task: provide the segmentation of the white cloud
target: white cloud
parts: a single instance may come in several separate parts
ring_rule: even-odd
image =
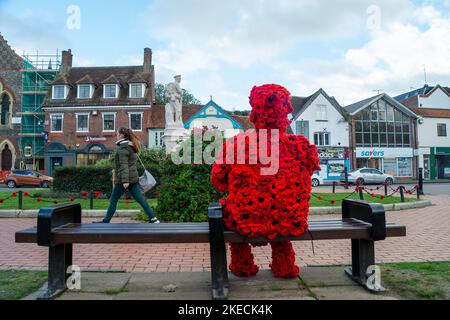
[[[156,38],[171,43],[164,56],[170,55],[171,62],[187,72],[201,68],[209,69],[219,62],[227,62],[245,67],[257,63],[270,61],[293,47],[301,40],[346,38],[358,34],[366,28],[367,12],[368,6],[375,2],[383,6],[386,18],[397,16],[397,12],[409,4],[406,0],[397,1],[394,7],[391,1],[347,0],[338,3],[327,1],[286,0],[282,1],[262,0],[250,0],[208,1],[194,0],[174,2],[170,1],[156,0],[149,8],[148,15],[154,18],[147,21],[151,35]],[[190,63],[178,63],[189,59]]]
[[[48,12],[38,10],[33,11],[29,10],[13,15],[2,9],[0,12],[0,30],[13,48],[18,54],[27,53],[33,54],[37,52],[48,54],[56,54],[57,48],[68,47],[70,43],[67,37],[63,35],[58,24]]]
[[[395,1],[347,0],[338,2],[297,0],[287,1],[252,0],[206,1],[197,0],[185,1],[169,1],[155,0],[146,14],[153,18],[148,20],[147,26],[152,38],[168,45],[164,49],[154,51],[154,58],[158,82],[170,81],[173,74],[181,73],[186,81],[200,72],[219,74],[231,66],[240,68],[242,73],[250,72],[250,68],[258,67],[271,71],[274,79],[281,79],[286,86],[290,86],[292,93],[304,94],[297,89],[308,89],[312,90],[332,84],[331,89],[337,88],[340,93],[351,91],[351,85],[361,86],[361,77],[367,76],[360,71],[370,72],[379,62],[379,57],[373,57],[358,49],[348,53],[348,61],[336,59],[331,63],[324,61],[313,61],[314,65],[324,70],[317,72],[311,66],[309,60],[294,61],[290,59],[283,60],[282,55],[297,49],[298,45],[304,41],[331,41],[335,43],[340,40],[351,39],[367,33],[368,8],[373,4],[379,6],[381,15],[381,28],[387,28],[391,20],[402,23],[407,19],[412,6],[408,0]],[[198,96],[203,97],[211,94],[215,96],[228,97],[226,103],[235,103],[234,107],[248,106],[247,100],[248,92],[239,99],[231,97],[230,92],[242,93],[242,82],[238,73],[235,81],[225,88],[223,83],[217,82],[214,87],[199,86],[200,82],[196,81],[197,86],[190,89]],[[381,70],[370,74],[370,82],[376,83],[386,77]],[[306,85],[300,85],[295,77],[301,74]],[[310,72],[299,72],[299,67],[304,67]],[[295,56],[302,57],[302,52],[294,52]],[[273,82],[272,78],[267,78],[265,82]],[[357,95],[350,94],[351,100]],[[356,73],[352,68],[360,69]],[[255,78],[255,83],[262,80]],[[310,88],[312,83],[316,88]]]

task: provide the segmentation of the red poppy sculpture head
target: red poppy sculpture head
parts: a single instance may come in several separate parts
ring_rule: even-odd
[[[265,84],[265,85],[253,87],[249,98],[252,109],[250,116],[250,120],[254,125],[256,129],[278,129],[283,132],[285,132],[287,127],[289,126],[291,122],[287,117],[293,110],[290,99],[290,92],[285,88],[276,84]]]

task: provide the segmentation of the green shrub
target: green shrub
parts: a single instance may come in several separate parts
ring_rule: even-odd
[[[76,193],[84,191],[98,191],[103,193],[110,194],[112,189],[112,175],[111,168],[94,166],[82,166],[78,167],[70,166],[60,167],[55,169],[54,174],[53,190],[56,192],[65,192]]]
[[[223,195],[216,190],[212,185],[210,181],[210,177],[212,166],[207,164],[183,164],[177,165],[173,163],[170,157],[165,157],[162,161],[160,167],[162,171],[160,186],[156,189],[157,197],[157,205],[155,211],[157,217],[163,221],[180,222],[200,222],[207,221],[207,210],[210,203],[218,201]],[[194,135],[192,134],[191,139],[186,141],[187,144],[191,143],[191,148],[193,148]],[[207,144],[203,143],[203,150]],[[194,155],[193,150],[190,154]]]

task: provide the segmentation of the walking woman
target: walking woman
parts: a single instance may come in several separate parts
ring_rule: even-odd
[[[140,191],[138,183],[139,181],[139,177],[137,167],[138,154],[140,150],[141,145],[139,140],[130,128],[121,127],[117,132],[117,147],[115,157],[114,187],[110,198],[110,202],[105,216],[103,220],[95,223],[109,223],[116,211],[118,200],[128,191],[141,206],[147,215],[150,223],[159,223],[148,203],[145,200]]]

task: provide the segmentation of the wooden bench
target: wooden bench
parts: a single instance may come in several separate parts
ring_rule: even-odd
[[[228,270],[226,250],[226,242],[250,242],[254,243],[291,240],[291,241],[334,239],[351,239],[352,253],[352,267],[344,271],[355,281],[373,291],[380,291],[384,288],[375,289],[366,287],[367,277],[366,271],[368,267],[375,264],[374,242],[390,237],[406,236],[406,227],[385,222],[385,215],[384,208],[380,205],[357,200],[344,200],[342,206],[342,219],[322,219],[309,221],[309,231],[298,237],[278,237],[273,240],[263,238],[250,240],[246,237],[224,229],[222,207],[217,204],[212,204],[208,210],[208,223],[163,223],[159,224],[137,223],[121,223],[103,224],[81,223],[81,208],[79,204],[68,204],[40,210],[37,221],[37,227],[16,232],[15,238],[17,243],[36,243],[49,248],[48,277],[47,291],[40,299],[51,299],[65,290],[68,277],[68,267],[72,265],[73,244],[104,243],[210,243],[211,262],[212,292],[213,299],[226,299],[228,292]]]

